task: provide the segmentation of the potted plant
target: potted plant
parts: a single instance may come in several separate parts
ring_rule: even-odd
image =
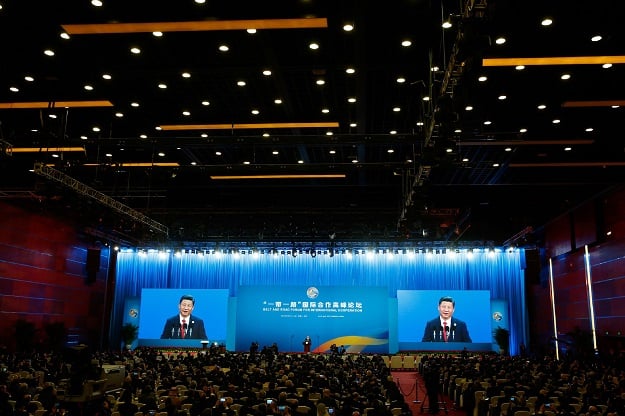
[[[500,349],[500,353],[503,355],[507,355],[509,351],[510,334],[508,330],[499,326],[493,331],[493,334],[495,341],[498,345]]]
[[[131,348],[133,342],[137,339],[138,335],[138,326],[131,323],[125,323],[121,328],[120,334],[121,338],[124,343],[126,348],[129,349]]]

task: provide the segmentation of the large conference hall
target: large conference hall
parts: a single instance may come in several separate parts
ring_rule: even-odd
[[[418,413],[450,413],[454,416],[625,416],[625,141],[624,1],[533,0],[300,0],[250,1],[178,0],[174,2],[87,0],[59,2],[0,0],[0,146],[0,415],[14,416],[307,416],[414,416]]]

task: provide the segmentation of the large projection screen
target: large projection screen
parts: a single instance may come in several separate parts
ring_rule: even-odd
[[[492,335],[490,311],[490,291],[474,290],[397,290],[398,306],[398,342],[399,350],[403,351],[418,350],[449,351],[466,349],[470,351],[492,351]],[[465,322],[471,338],[471,342],[443,342],[433,341],[423,342],[427,322],[438,318],[438,301],[445,296],[451,296],[455,302],[453,317]]]
[[[152,289],[144,288],[141,293],[139,324],[139,346],[166,347],[173,346],[191,348],[201,348],[207,346],[201,342],[207,341],[211,344],[225,345],[228,314],[228,307],[229,291],[225,289]],[[196,301],[191,315],[203,320],[206,334],[206,339],[161,339],[166,321],[178,314],[178,305],[182,295],[192,295]]]
[[[236,351],[248,351],[253,342],[258,343],[260,348],[276,343],[280,351],[302,352],[304,338],[310,335],[312,342],[311,352],[327,352],[334,343],[337,347],[344,346],[347,353],[360,352],[388,353],[389,338],[388,289],[384,288],[314,286],[243,286],[238,289],[236,335]]]

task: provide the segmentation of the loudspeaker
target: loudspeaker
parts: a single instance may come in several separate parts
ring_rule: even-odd
[[[94,248],[87,249],[86,268],[86,281],[88,284],[96,282],[96,275],[99,270],[100,266],[100,258],[101,250]]]
[[[536,284],[540,283],[541,267],[541,255],[539,249],[525,249],[526,265],[525,273],[526,277],[526,281],[531,284]]]

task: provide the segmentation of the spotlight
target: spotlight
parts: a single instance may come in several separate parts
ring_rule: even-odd
[[[311,249],[310,252],[311,257],[315,258],[317,253],[316,254],[316,250],[315,249]]]

